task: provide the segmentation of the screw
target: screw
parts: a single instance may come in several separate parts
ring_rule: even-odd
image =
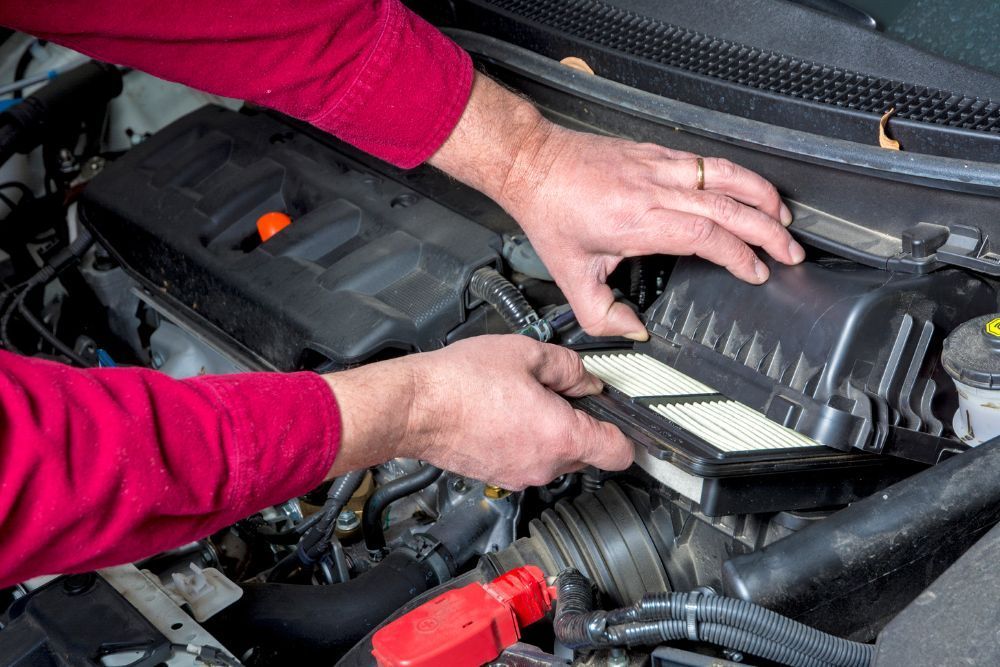
[[[337,529],[346,532],[356,529],[360,524],[360,520],[356,512],[351,510],[344,510],[339,515],[337,521]]]
[[[733,662],[741,662],[744,660],[744,656],[741,652],[731,649],[724,649],[723,654],[725,658]]]
[[[463,478],[457,477],[452,480],[451,485],[452,490],[457,493],[462,494],[468,491],[468,486]]]

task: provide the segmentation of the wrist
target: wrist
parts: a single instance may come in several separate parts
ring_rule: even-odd
[[[418,388],[417,365],[406,358],[375,363],[353,369],[327,374],[323,377],[336,399],[342,423],[340,449],[331,471],[331,475],[371,466],[399,456],[417,457],[415,443],[420,443],[430,422],[418,414],[417,405]]]

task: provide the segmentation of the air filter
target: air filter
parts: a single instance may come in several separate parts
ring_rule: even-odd
[[[584,366],[606,384],[602,395],[578,400],[579,407],[601,419],[614,423],[637,443],[636,463],[654,478],[701,505],[701,511],[710,516],[821,507],[847,503],[913,471],[908,466],[860,452],[847,453],[832,449],[769,419],[765,415],[721,393],[652,356],[629,349],[583,352]]]

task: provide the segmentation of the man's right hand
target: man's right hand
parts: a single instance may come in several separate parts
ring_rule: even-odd
[[[342,444],[330,476],[383,462],[397,456],[422,459],[448,470],[513,490],[544,483],[589,464],[605,470],[622,470],[632,462],[632,446],[617,428],[574,409],[562,396],[577,397],[601,392],[601,382],[585,370],[579,356],[573,351],[515,335],[479,337],[455,343],[442,350],[395,359],[324,376],[335,393],[342,416]]]

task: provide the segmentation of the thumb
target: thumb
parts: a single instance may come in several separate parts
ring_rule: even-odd
[[[626,305],[615,300],[612,290],[604,283],[591,277],[579,283],[572,284],[563,290],[576,316],[577,320],[587,333],[594,336],[621,336],[638,341],[646,341],[649,336],[644,326],[634,312]]]

